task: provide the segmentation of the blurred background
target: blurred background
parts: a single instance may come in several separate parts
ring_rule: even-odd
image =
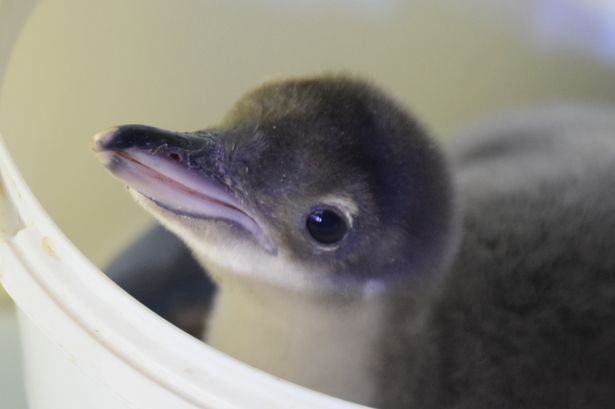
[[[479,0],[262,0],[258,1],[170,0],[40,0],[24,28],[9,62],[0,94],[0,130],[28,184],[54,220],[88,257],[102,267],[152,222],[98,163],[90,149],[91,137],[99,131],[118,124],[141,123],[177,130],[194,130],[214,125],[242,93],[266,79],[341,71],[366,76],[386,89],[412,110],[436,137],[445,139],[474,120],[504,109],[561,101],[615,104],[615,2],[604,0],[527,0],[514,2]],[[18,372],[18,344],[10,300],[0,292],[0,400],[0,406],[18,409],[24,407]]]

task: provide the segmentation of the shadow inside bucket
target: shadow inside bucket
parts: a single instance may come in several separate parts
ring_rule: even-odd
[[[215,297],[216,287],[193,257],[189,249],[177,237],[157,224],[145,232],[131,245],[118,255],[105,270],[108,276],[127,292],[140,302],[165,319],[194,337],[201,338],[205,331],[206,320]]]

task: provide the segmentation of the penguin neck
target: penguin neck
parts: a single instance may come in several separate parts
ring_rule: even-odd
[[[370,404],[374,392],[371,366],[383,323],[383,302],[381,298],[352,298],[310,293],[295,292],[216,271],[208,265],[208,269],[219,283],[219,289],[204,339],[213,347],[250,365],[287,380],[318,391],[363,404]]]

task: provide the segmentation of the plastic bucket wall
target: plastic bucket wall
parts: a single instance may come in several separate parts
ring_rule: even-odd
[[[361,407],[296,386],[249,367],[224,355],[182,332],[147,309],[129,296],[86,259],[52,222],[28,189],[0,138],[0,281],[17,305],[23,345],[27,395],[31,409],[123,409],[180,409],[197,408],[220,409],[241,408],[348,409]],[[0,0],[0,78],[16,35],[33,5],[33,1],[15,0]]]

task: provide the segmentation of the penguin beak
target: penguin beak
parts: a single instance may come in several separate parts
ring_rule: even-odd
[[[228,186],[221,182],[220,169],[225,167],[221,162],[221,147],[212,135],[206,134],[201,135],[171,132],[152,127],[137,125],[128,125],[102,132],[95,136],[95,151],[101,161],[114,176],[124,182],[132,189],[151,200],[159,206],[174,213],[204,219],[223,219],[239,225],[252,234],[269,253],[275,249],[258,222],[247,212]]]

